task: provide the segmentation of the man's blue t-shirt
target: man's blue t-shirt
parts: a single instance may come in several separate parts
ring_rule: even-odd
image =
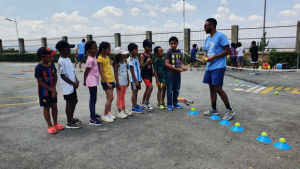
[[[226,35],[220,32],[216,32],[214,36],[213,37],[209,36],[206,38],[205,42],[204,49],[207,53],[207,56],[210,57],[219,54],[224,51],[223,47],[227,45],[229,45],[229,43],[228,39]],[[208,62],[207,65],[206,70],[212,70],[226,67],[226,56],[220,58],[218,58],[212,61],[213,62]]]
[[[197,49],[195,48],[194,47],[191,51],[191,57],[194,58],[196,57]]]
[[[80,43],[77,45],[79,49],[78,51],[78,54],[85,54],[85,43]]]

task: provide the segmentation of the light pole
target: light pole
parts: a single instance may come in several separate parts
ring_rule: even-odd
[[[263,34],[262,49],[262,64],[261,65],[263,69],[263,62],[264,54],[264,50],[265,36],[265,25],[266,11],[266,0],[265,0],[264,5],[264,14],[263,29]]]
[[[185,40],[185,0],[183,0],[183,55],[184,63],[186,63],[185,54],[185,42],[184,44]]]
[[[7,20],[13,22],[15,22],[16,26],[17,37],[17,41],[19,48],[19,55],[20,53],[20,46],[19,42],[18,31],[16,17],[15,20],[10,19],[8,18],[4,18]]]

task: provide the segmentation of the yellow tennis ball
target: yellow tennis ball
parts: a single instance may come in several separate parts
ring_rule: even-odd
[[[195,111],[195,108],[193,107],[190,109],[193,111]]]
[[[227,58],[231,57],[229,56],[231,55],[227,55]]]
[[[203,60],[207,61],[208,59],[208,57],[207,57]]]
[[[261,136],[266,137],[267,137],[267,133],[266,132],[262,132]]]
[[[237,79],[236,81],[238,82],[240,80]]]
[[[275,95],[278,95],[278,92],[275,92]]]
[[[281,143],[286,143],[286,139],[284,138],[280,138],[279,141]]]
[[[235,123],[236,128],[237,127],[240,127],[240,123],[236,122],[238,123]]]

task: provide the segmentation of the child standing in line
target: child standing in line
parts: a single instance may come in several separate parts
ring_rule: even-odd
[[[256,41],[252,41],[250,48],[251,56],[251,62],[253,66],[253,72],[249,74],[258,75],[259,75],[258,68],[258,47],[256,45]],[[256,68],[256,73],[255,71]]]
[[[65,129],[65,127],[57,122],[57,93],[56,89],[57,79],[57,71],[55,66],[53,62],[53,56],[56,52],[55,50],[53,51],[46,47],[42,47],[38,49],[37,54],[41,60],[41,62],[36,66],[35,71],[35,76],[37,80],[38,86],[38,90],[40,106],[45,108],[43,108],[44,117],[48,125],[47,133],[51,134],[56,134],[57,130],[61,130]],[[51,122],[50,111],[50,107],[52,111],[52,113],[53,125]]]
[[[239,67],[243,68],[244,62],[244,56],[243,56],[245,52],[244,48],[243,48],[241,43],[239,42],[237,43],[237,47],[236,51],[237,53],[237,57],[238,69],[241,68]],[[239,71],[243,71],[243,69],[240,69]]]
[[[156,80],[156,85],[158,89],[157,97],[158,101],[158,103],[157,105],[159,109],[165,109],[167,106],[165,102],[164,102],[166,90],[166,74],[165,59],[163,58],[164,54],[163,49],[159,46],[158,46],[154,48],[154,53],[157,57],[154,62],[154,67],[153,67]]]
[[[101,42],[101,43],[99,46],[99,50],[97,55],[98,57],[97,61],[101,78],[101,84],[106,94],[107,102],[106,100],[104,115],[102,118],[103,121],[108,122],[114,122],[115,117],[116,118],[111,112],[111,104],[114,98],[113,94],[113,90],[115,87],[115,80],[111,66],[110,60],[109,56],[111,48],[110,43],[106,42]]]
[[[128,52],[123,49],[124,48],[118,47],[114,50],[115,57],[114,55],[114,59],[113,64],[114,69],[114,73],[116,81],[116,87],[117,95],[116,106],[117,104],[118,112],[117,117],[121,118],[125,118],[130,115],[132,115],[132,113],[128,111],[125,107],[125,96],[127,88],[129,85],[129,81],[127,68],[127,64],[125,59]]]
[[[76,105],[78,101],[77,96],[76,90],[79,86],[79,82],[75,74],[74,68],[71,61],[68,57],[70,54],[70,48],[74,48],[76,46],[72,44],[72,45],[67,42],[63,40],[61,41],[60,41],[56,44],[55,48],[60,52],[61,56],[58,61],[58,69],[60,74],[60,78],[61,90],[63,94],[66,101],[66,107],[67,123],[66,128],[72,128],[76,129],[81,128],[81,122],[78,118],[73,118]]]
[[[142,89],[141,88],[141,83],[142,79],[141,74],[140,63],[138,57],[137,58],[138,52],[138,47],[136,44],[132,43],[131,42],[128,46],[128,50],[130,54],[130,57],[128,58],[129,74],[129,79],[131,84],[132,92],[132,98],[131,96],[132,104],[132,109],[131,111],[132,113],[141,114],[143,113],[142,108],[143,110],[143,107],[137,104],[138,90]]]
[[[192,71],[192,65],[194,65],[194,66],[198,71],[198,62],[196,58],[198,57],[196,57],[197,53],[197,44],[193,44],[193,49],[192,47],[191,54],[190,64],[189,68],[190,66],[190,71]]]
[[[178,43],[178,38],[174,36],[172,36],[169,40],[169,45],[171,48],[167,53],[165,59],[165,64],[167,68],[167,109],[171,111],[174,110],[173,106],[176,108],[182,109],[183,107],[182,106],[178,104],[178,98],[180,89],[181,79],[181,72],[185,71],[188,69],[183,65],[182,60],[182,55],[181,50],[177,49]]]
[[[143,95],[143,98],[141,102],[142,106],[148,110],[149,111],[153,111],[153,109],[149,102],[153,88],[152,83],[153,72],[152,65],[152,53],[151,55],[152,48],[152,44],[154,44],[153,42],[148,39],[143,40],[143,44],[144,52],[141,54],[140,59],[141,74],[146,86],[146,89]]]
[[[99,126],[103,124],[103,122],[99,119],[101,116],[95,113],[95,108],[97,100],[97,87],[99,83],[99,72],[97,62],[96,55],[98,51],[97,45],[95,41],[89,40],[85,45],[85,53],[88,53],[89,55],[86,62],[86,68],[84,74],[84,81],[83,85],[88,87],[89,89],[90,97],[89,106],[90,112],[90,116],[89,125],[92,125]]]
[[[237,67],[237,63],[236,48],[236,44],[235,43],[231,43],[230,53],[230,57],[231,67]],[[234,68],[233,68],[228,71],[234,71]]]

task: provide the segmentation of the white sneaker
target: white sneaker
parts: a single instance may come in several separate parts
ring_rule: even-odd
[[[108,115],[104,116],[102,116],[102,121],[103,121],[110,123],[115,121]]]
[[[145,104],[145,108],[149,111],[153,111],[153,108],[150,104],[149,102],[146,106]]]
[[[132,114],[132,112],[131,112],[126,109],[124,110],[126,111],[123,111],[127,116],[131,116]]]
[[[110,116],[111,119],[115,120],[117,118],[110,112],[109,111],[108,116]]]
[[[117,115],[117,117],[122,118],[122,119],[127,118],[127,116],[122,109],[121,112],[120,111]]]

